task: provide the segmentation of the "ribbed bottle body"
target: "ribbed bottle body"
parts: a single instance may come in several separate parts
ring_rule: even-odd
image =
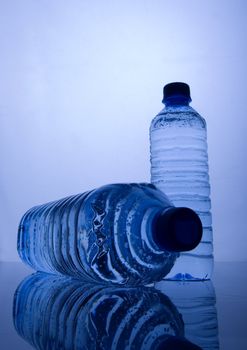
[[[14,299],[13,310],[14,325],[19,335],[35,347],[35,349],[94,350],[98,349],[105,350],[151,350],[160,349],[160,344],[170,337],[184,337],[184,325],[181,316],[168,297],[153,288],[141,287],[135,288],[94,284],[64,276],[57,276],[44,273],[37,273],[26,278],[20,285],[16,291]]]
[[[209,279],[212,273],[213,263],[212,224],[211,211],[210,190],[208,168],[207,137],[207,132],[205,120],[192,108],[187,105],[172,105],[166,107],[153,119],[150,129],[151,176],[151,182],[158,188],[166,194],[175,206],[184,206],[193,209],[199,216],[202,222],[203,228],[203,236],[200,244],[193,250],[189,252],[181,253],[174,266],[166,278],[175,279]]]
[[[160,279],[170,271],[178,254],[162,250],[162,252],[152,239],[153,222],[155,217],[161,213],[164,209],[172,206],[167,197],[160,191],[150,184],[115,184],[104,186],[95,190],[32,208],[24,215],[19,225],[18,244],[18,251],[22,260],[38,271],[54,272],[105,282],[110,282],[120,284],[148,284]]]

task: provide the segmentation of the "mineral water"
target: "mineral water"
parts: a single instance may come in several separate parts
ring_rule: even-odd
[[[166,194],[175,206],[183,206],[191,208],[199,215],[203,225],[203,236],[199,245],[193,250],[189,252],[182,252],[170,272],[165,278],[179,280],[198,280],[210,279],[212,273],[213,263],[212,227],[209,177],[208,170],[207,135],[206,122],[189,104],[191,100],[189,86],[184,83],[172,83],[164,86],[164,100],[165,108],[152,120],[150,131],[151,175],[151,182]]]
[[[114,184],[104,186],[92,191],[72,196],[53,202],[32,208],[24,215],[19,225],[18,244],[18,251],[22,260],[36,270],[75,276],[90,280],[120,284],[148,284],[161,279],[170,271],[180,251],[193,249],[200,241],[202,233],[201,221],[195,212],[187,208],[175,208],[163,193],[150,184]]]

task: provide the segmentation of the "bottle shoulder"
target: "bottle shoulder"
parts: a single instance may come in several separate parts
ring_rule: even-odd
[[[169,106],[171,107],[166,107],[161,110],[151,122],[150,130],[154,129],[166,127],[172,124],[177,124],[186,127],[192,127],[206,129],[206,121],[196,110],[189,106]]]

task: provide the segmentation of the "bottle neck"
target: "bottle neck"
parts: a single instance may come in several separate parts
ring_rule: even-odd
[[[164,98],[162,102],[164,103],[166,107],[175,106],[189,106],[191,99],[187,97],[183,96],[172,96],[170,97],[165,99]]]

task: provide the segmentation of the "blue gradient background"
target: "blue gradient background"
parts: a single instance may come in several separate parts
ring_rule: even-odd
[[[215,1],[183,0],[127,0],[123,1],[63,0],[0,0],[0,7],[0,157],[1,161],[0,208],[1,221],[0,244],[0,260],[18,260],[16,249],[16,237],[18,222],[23,213],[32,206],[113,182],[141,182],[150,180],[149,149],[149,126],[152,119],[161,109],[162,89],[164,84],[173,81],[184,81],[190,84],[194,108],[206,119],[208,126],[209,159],[212,194],[215,260],[222,261],[247,260],[246,215],[246,164],[247,96],[246,92],[247,30],[247,2],[243,0]]]

